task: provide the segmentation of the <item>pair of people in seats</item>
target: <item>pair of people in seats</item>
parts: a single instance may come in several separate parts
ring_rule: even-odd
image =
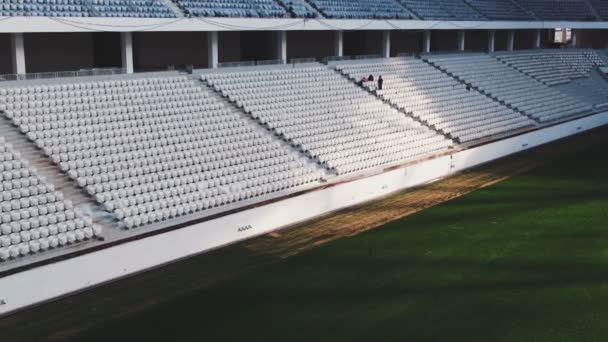
[[[363,77],[360,81],[360,85],[363,85],[363,83],[370,82],[374,82],[374,76],[370,74],[367,78]],[[382,90],[383,88],[383,82],[384,82],[381,75],[379,75],[377,82],[377,88],[378,90]]]

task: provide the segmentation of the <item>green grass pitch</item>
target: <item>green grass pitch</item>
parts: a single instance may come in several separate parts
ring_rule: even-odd
[[[605,143],[575,155],[562,158],[526,173],[352,238],[335,241],[283,261],[241,275],[236,278],[117,322],[109,323],[77,337],[81,341],[133,340],[138,341],[482,341],[608,341],[608,162]]]

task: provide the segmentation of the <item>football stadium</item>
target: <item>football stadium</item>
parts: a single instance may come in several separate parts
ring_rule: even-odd
[[[0,0],[0,341],[377,341],[608,341],[608,107],[608,0]]]

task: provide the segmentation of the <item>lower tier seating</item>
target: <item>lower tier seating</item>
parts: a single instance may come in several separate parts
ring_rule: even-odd
[[[467,90],[466,86],[460,83],[419,59],[411,58],[398,58],[389,60],[374,60],[338,65],[337,69],[345,73],[354,80],[358,80],[370,74],[376,76],[381,75],[384,80],[383,90],[377,90],[374,82],[365,84],[370,84],[376,94],[399,108],[411,113],[423,121],[448,134],[462,142],[466,142],[527,127],[533,127],[535,122],[526,117],[474,90]]]
[[[200,83],[183,76],[159,76],[95,81],[65,82],[22,87],[0,88],[0,106],[19,128],[73,179],[120,221],[125,228],[132,228],[224,206],[284,190],[315,183],[322,177],[322,170],[307,159],[209,91],[202,88]]]
[[[357,87],[345,78],[324,66],[316,64],[304,67],[243,70],[207,74],[202,76],[209,84],[240,106],[247,112],[288,141],[339,174],[345,174],[398,162],[406,161],[427,153],[443,150],[452,145],[451,141],[416,122]]]
[[[0,262],[23,257],[65,247],[92,239],[101,234],[100,228],[92,223],[92,219],[86,216],[68,200],[64,200],[63,194],[43,178],[39,176],[26,160],[22,159],[18,152],[14,151],[11,145],[0,139]]]
[[[591,70],[595,67],[600,66],[604,66],[604,62],[596,52],[591,50],[580,50],[576,49],[564,50],[540,50],[500,53],[496,55],[497,59],[538,80],[550,86],[572,82],[573,79],[588,77]]]
[[[426,56],[427,60],[495,98],[536,119],[540,122],[545,122],[565,118],[576,115],[592,112],[592,107],[562,93],[507,65],[488,55],[482,54],[457,54],[455,55],[436,55]]]

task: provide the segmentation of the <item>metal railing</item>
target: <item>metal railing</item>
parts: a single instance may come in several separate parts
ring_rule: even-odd
[[[25,80],[46,79],[59,78],[74,77],[95,76],[110,75],[125,74],[127,69],[121,68],[102,68],[100,69],[92,69],[73,71],[48,72],[40,73],[16,74],[10,74],[0,75],[0,81],[12,81]]]
[[[273,65],[284,64],[284,60],[280,59],[275,59],[277,60],[264,60],[256,61],[256,65],[260,66],[267,65]]]
[[[218,63],[218,68],[236,67],[251,66],[255,66],[255,62],[253,61],[246,61],[244,62],[228,62]]]
[[[382,58],[382,56],[378,54],[369,54],[365,55],[358,55],[354,56],[354,59],[358,60],[359,59],[371,59]]]
[[[350,60],[353,58],[350,56],[327,56],[329,57],[325,57],[324,60],[325,62],[342,61],[346,60]]]
[[[299,64],[308,63],[312,63],[316,62],[316,59],[314,58],[292,58],[290,61],[291,64]]]

